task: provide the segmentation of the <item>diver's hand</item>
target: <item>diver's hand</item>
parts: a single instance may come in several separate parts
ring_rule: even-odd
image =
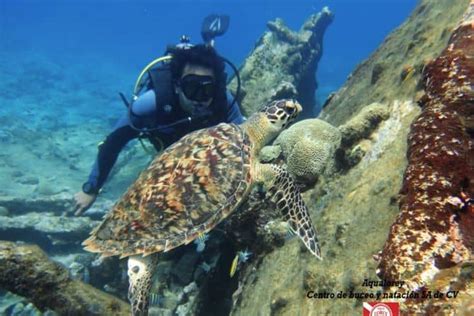
[[[97,195],[95,194],[89,194],[85,193],[82,191],[78,192],[74,195],[75,204],[73,208],[73,211],[75,216],[79,216],[88,209],[89,209],[91,205],[96,201]]]

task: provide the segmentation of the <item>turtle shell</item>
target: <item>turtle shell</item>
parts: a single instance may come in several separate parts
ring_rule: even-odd
[[[101,253],[105,256],[116,255],[123,257],[139,254],[148,254],[169,250],[192,241],[200,235],[209,231],[229,215],[249,192],[252,179],[251,170],[251,155],[249,137],[239,125],[222,123],[214,127],[196,131],[187,135],[167,149],[153,160],[149,167],[141,173],[139,177],[106,216],[101,224],[92,231],[91,235],[84,243],[86,250]]]

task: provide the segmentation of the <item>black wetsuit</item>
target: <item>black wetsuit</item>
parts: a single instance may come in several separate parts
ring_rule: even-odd
[[[156,136],[161,140],[162,144],[165,148],[175,142],[183,136],[195,130],[212,126],[222,122],[234,123],[239,124],[245,121],[236,102],[231,106],[232,97],[228,94],[213,102],[210,107],[211,111],[210,115],[203,118],[189,121],[173,126],[169,126],[176,122],[187,118],[188,116],[181,108],[178,103],[177,96],[174,94],[163,97],[152,89],[141,95],[132,105],[132,115],[126,114],[117,122],[113,130],[99,148],[98,156],[86,183],[93,188],[92,192],[96,193],[104,184],[120,152],[129,141],[143,135],[137,128],[141,129],[146,128],[152,129],[160,126],[160,129],[144,134],[156,148],[160,150],[161,143],[156,140]]]

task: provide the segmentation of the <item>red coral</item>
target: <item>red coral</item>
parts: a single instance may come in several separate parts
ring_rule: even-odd
[[[470,205],[459,208],[456,204],[456,197],[466,205],[467,201],[462,196],[474,197],[474,82],[474,28],[472,22],[473,4],[471,4],[464,22],[453,33],[447,47],[440,56],[426,66],[423,73],[425,93],[419,104],[423,107],[421,115],[412,124],[408,140],[408,166],[405,172],[404,182],[400,193],[403,197],[398,218],[392,226],[381,255],[378,273],[381,278],[393,280],[406,280],[410,289],[421,289],[439,269],[444,269],[472,258],[474,234],[474,214]]]

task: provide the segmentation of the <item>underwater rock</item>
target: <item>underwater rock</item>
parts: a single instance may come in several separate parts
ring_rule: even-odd
[[[21,304],[23,306],[29,302],[23,297],[19,296],[7,291],[0,289],[0,315],[13,315],[12,311],[16,308],[16,306]]]
[[[171,273],[180,281],[177,283],[183,286],[191,282],[195,268],[197,267],[196,263],[197,263],[200,254],[198,252],[194,252],[188,251],[180,258],[178,262],[176,262],[174,267]]]
[[[286,130],[281,133],[274,142],[274,145],[280,145],[289,171],[299,182],[308,183],[313,183],[317,180],[318,176],[325,172],[329,172],[332,168],[335,153],[341,142],[341,134],[337,128],[328,123],[318,119],[308,119],[296,123]]]
[[[362,285],[365,279],[378,280],[376,273],[377,263],[372,257],[382,248],[391,225],[399,213],[397,199],[406,165],[406,140],[410,125],[421,110],[415,105],[421,91],[418,85],[421,74],[415,71],[401,83],[399,76],[404,64],[420,65],[438,55],[446,45],[450,32],[445,35],[445,30],[454,29],[470,0],[420,0],[418,6],[405,22],[388,35],[375,52],[357,68],[345,84],[331,99],[323,110],[320,118],[335,126],[342,126],[369,104],[378,103],[386,105],[391,117],[384,121],[369,135],[369,139],[362,139],[352,145],[354,152],[366,153],[361,162],[344,172],[320,177],[314,189],[308,190],[304,196],[319,233],[322,249],[323,260],[316,262],[310,260],[307,253],[303,253],[294,241],[290,241],[257,258],[258,263],[252,266],[254,277],[246,279],[247,267],[239,276],[239,300],[232,308],[232,315],[252,315],[257,311],[265,315],[271,315],[273,299],[280,297],[289,298],[287,304],[277,311],[275,315],[361,315],[363,299],[307,299],[307,291],[324,292],[383,292],[381,287],[371,289]],[[371,83],[374,65],[383,62],[384,68],[375,85]],[[427,311],[419,315],[436,315]],[[260,212],[266,212],[268,207],[261,207]],[[416,313],[403,313],[410,316]]]
[[[294,98],[298,96],[298,92],[296,88],[292,83],[288,82],[281,82],[277,87],[271,90],[272,94],[271,93],[270,99],[274,100],[281,99],[285,99]]]
[[[426,66],[423,74],[425,94],[419,102],[422,108],[422,114],[412,124],[408,142],[408,163],[401,192],[400,214],[392,226],[380,257],[379,274],[384,280],[405,280],[407,284],[406,290],[419,291],[431,286],[435,279],[447,269],[460,265],[473,259],[474,241],[474,211],[471,199],[474,195],[474,157],[473,150],[474,132],[474,2],[471,3],[462,21],[452,34],[448,45],[440,55]],[[442,311],[439,306],[431,310],[430,314]],[[424,307],[418,301],[419,309]],[[451,310],[456,309],[453,302]]]
[[[372,85],[377,83],[377,82],[380,78],[385,68],[386,68],[384,64],[382,63],[378,63],[373,66],[372,71],[371,83]]]
[[[90,281],[90,273],[87,267],[77,262],[73,262],[68,268],[70,272],[71,277],[74,279],[81,280],[85,283],[89,283]]]
[[[221,234],[216,237],[211,232],[205,248],[202,252],[196,252],[196,245],[192,244],[175,249],[164,254],[159,259],[151,290],[151,299],[149,315],[175,315],[179,314],[188,315],[206,315],[206,313],[199,313],[200,308],[204,305],[211,304],[218,306],[220,302],[212,301],[212,293],[217,292],[222,294],[222,289],[212,287],[208,284],[214,282],[217,278],[215,271],[219,258],[223,252],[221,251],[223,240]],[[227,269],[225,270],[227,276]]]
[[[379,103],[373,103],[366,106],[352,118],[348,122],[338,127],[342,138],[341,145],[336,154],[336,162],[339,169],[348,169],[360,162],[372,146],[371,142],[363,141],[370,138],[372,133],[377,129],[382,121],[387,120],[390,116],[390,111],[387,106]]]
[[[28,185],[35,185],[39,184],[40,181],[39,181],[38,177],[32,176],[26,176],[21,178],[17,181],[21,184]]]
[[[410,314],[425,315],[474,315],[474,262],[466,262],[453,267],[444,269],[436,274],[432,282],[426,288],[426,292],[431,291],[431,293],[443,293],[442,297],[435,299],[431,299],[422,303],[418,300],[414,299],[409,299],[401,303],[401,310],[409,312]],[[445,295],[449,292],[452,294]]]
[[[175,314],[178,316],[183,316],[195,314],[198,309],[198,305],[199,301],[197,298],[198,294],[198,287],[195,282],[192,282],[185,287],[184,287],[182,295],[182,300],[181,304],[176,307]]]
[[[267,27],[271,30],[263,35],[241,68],[240,73],[242,84],[242,90],[240,104],[244,115],[248,116],[255,112],[261,104],[264,104],[271,100],[283,97],[288,98],[296,98],[303,106],[302,118],[312,116],[315,103],[314,96],[317,85],[315,75],[318,63],[322,55],[322,42],[325,31],[333,19],[333,15],[326,6],[320,13],[311,15],[298,32],[293,32],[286,27],[280,18],[273,22],[268,22]],[[235,77],[230,84],[230,89],[235,93],[237,82]]]
[[[29,299],[41,310],[50,309],[61,315],[129,315],[129,305],[121,300],[100,291],[91,286],[70,278],[67,270],[60,265],[49,260],[48,256],[36,245],[22,245],[12,242],[0,241],[0,287]]]
[[[52,212],[57,215],[61,215],[71,208],[73,199],[71,194],[61,193],[53,196],[51,196],[33,199],[29,198],[5,197],[0,197],[0,206],[5,207],[9,209],[12,215],[18,215],[25,214],[31,212]]]
[[[9,216],[9,212],[8,208],[4,207],[5,206],[0,206],[0,216]]]
[[[58,187],[51,183],[47,182],[40,181],[37,185],[35,191],[36,192],[40,195],[45,196],[52,196],[60,193],[65,191],[65,189],[63,188]]]
[[[58,315],[56,313],[49,311],[45,313],[40,312],[34,305],[30,303],[26,303],[26,305],[22,302],[18,302],[20,303],[15,304],[12,309],[8,311],[8,315],[13,316],[20,316],[24,315],[35,316],[54,315]]]
[[[373,103],[366,106],[358,113],[346,123],[338,127],[342,137],[341,143],[344,148],[349,148],[357,142],[362,139],[369,137],[372,132],[377,128],[381,121],[386,120],[390,114],[387,107],[379,103]]]
[[[80,242],[89,235],[90,230],[98,223],[87,217],[70,217],[58,216],[50,212],[43,212],[41,213],[33,212],[27,214],[15,216],[0,216],[0,239],[13,241],[20,240],[35,243],[39,245],[44,249],[50,250],[53,248],[61,248],[68,249],[80,247]]]

